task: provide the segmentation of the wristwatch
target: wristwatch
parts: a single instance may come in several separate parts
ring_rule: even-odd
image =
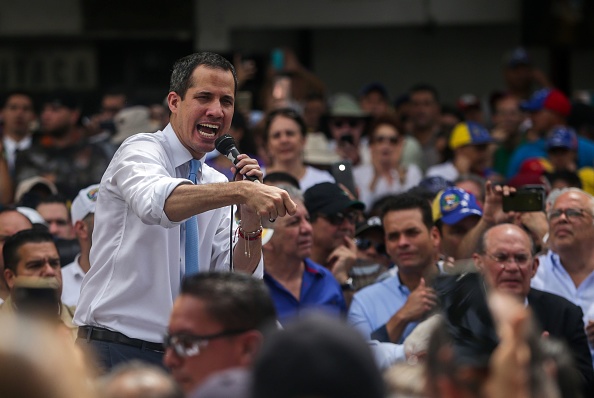
[[[353,278],[351,277],[350,277],[342,284],[341,285],[341,289],[344,291],[354,291],[356,290],[353,282]]]

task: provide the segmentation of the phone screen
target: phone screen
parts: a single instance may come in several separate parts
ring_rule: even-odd
[[[337,184],[342,184],[350,191],[353,196],[357,196],[354,180],[352,172],[352,163],[348,160],[344,160],[337,162],[333,163],[331,169],[331,173],[334,177]]]
[[[514,193],[509,196],[503,196],[502,205],[504,212],[516,211],[517,212],[526,212],[545,211],[545,191],[543,186],[533,186],[531,187],[523,187],[519,189]]]

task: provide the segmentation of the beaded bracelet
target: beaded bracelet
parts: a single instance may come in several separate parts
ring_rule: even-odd
[[[238,232],[239,236],[245,240],[249,241],[253,241],[259,239],[262,235],[262,226],[260,226],[257,230],[250,232],[246,232],[240,225],[238,228]]]

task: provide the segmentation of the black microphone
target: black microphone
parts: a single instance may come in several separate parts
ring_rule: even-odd
[[[241,154],[236,147],[233,137],[228,134],[225,134],[216,139],[215,146],[216,150],[225,156],[226,156],[235,166],[238,162],[237,156]],[[257,177],[246,175],[244,177],[251,181],[256,182],[260,182]]]

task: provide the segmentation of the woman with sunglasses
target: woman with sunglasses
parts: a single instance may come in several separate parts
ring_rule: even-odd
[[[299,182],[301,191],[305,191],[311,186],[324,182],[335,182],[334,177],[326,171],[320,170],[305,164],[303,158],[306,139],[306,126],[304,120],[295,110],[288,108],[280,108],[269,113],[266,119],[264,137],[266,150],[270,159],[270,163],[264,172],[267,174],[274,172],[285,172],[295,177]]]
[[[404,138],[400,133],[398,120],[390,115],[385,115],[374,120],[369,131],[369,145],[371,156],[371,164],[364,164],[355,167],[353,171],[354,180],[359,192],[359,200],[365,203],[367,208],[371,208],[372,204],[378,199],[389,194],[394,194],[403,192],[415,186],[421,181],[423,174],[419,167],[413,164],[404,167],[401,161],[404,144]]]

